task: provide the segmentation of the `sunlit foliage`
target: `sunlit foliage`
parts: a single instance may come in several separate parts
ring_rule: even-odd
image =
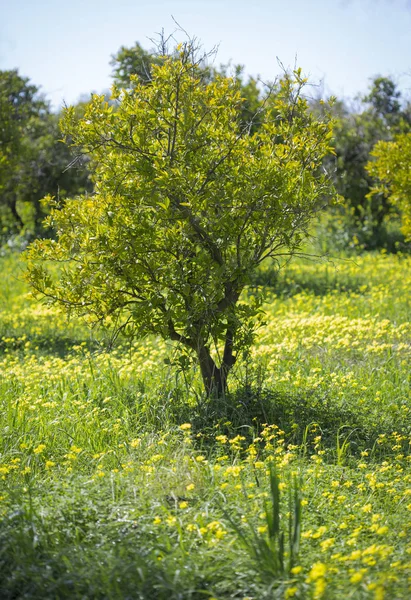
[[[113,87],[112,99],[117,101],[116,107],[95,95],[79,120],[73,108],[66,109],[62,130],[91,158],[95,194],[61,202],[51,198],[49,224],[56,232],[57,240],[38,240],[30,247],[29,281],[38,292],[70,311],[107,323],[135,338],[150,333],[179,342],[200,364],[206,392],[224,393],[228,374],[240,353],[248,349],[259,305],[240,302],[240,297],[253,272],[265,260],[294,254],[308,233],[309,226],[326,195],[333,192],[321,167],[323,157],[330,149],[331,123],[314,117],[301,93],[305,83],[300,71],[284,75],[274,96],[268,95],[258,116],[262,126],[251,134],[251,123],[245,126],[241,117],[243,99],[236,81],[217,74],[210,82],[197,60],[194,49],[189,42],[152,67],[152,80],[142,84],[136,74],[134,87],[128,91]],[[48,260],[63,264],[57,279],[47,268]],[[211,356],[213,346],[220,351],[219,361]]]
[[[396,137],[394,141],[390,142],[379,142],[375,147],[372,153],[373,160],[368,163],[368,170],[371,175],[376,178],[377,182],[370,195],[381,193],[389,199],[390,203],[399,209],[401,215],[403,232],[407,239],[411,241],[411,134],[407,133]]]

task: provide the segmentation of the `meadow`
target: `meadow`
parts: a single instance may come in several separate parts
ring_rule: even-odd
[[[23,280],[21,260],[14,254],[0,260],[0,599],[209,599],[408,599],[411,595],[411,257],[378,253],[321,262],[296,260],[277,274],[269,264],[257,274],[254,284],[265,288],[265,317],[250,355],[236,367],[226,399],[205,400],[198,372],[185,370],[176,360],[175,347],[159,339],[120,340],[110,348],[108,333],[94,331],[33,299]]]

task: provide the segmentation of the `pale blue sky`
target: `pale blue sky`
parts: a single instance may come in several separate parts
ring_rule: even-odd
[[[288,67],[296,62],[314,83],[324,78],[326,90],[339,96],[350,97],[366,89],[370,78],[378,74],[393,76],[406,96],[411,97],[411,0],[143,0],[0,0],[0,69],[16,68],[42,89],[55,107],[78,100],[79,95],[94,91],[101,92],[110,86],[110,56],[122,45],[131,46],[136,40],[149,49],[152,45],[149,39],[163,28],[170,34],[175,28],[171,15],[192,35],[198,36],[207,50],[219,43],[218,63],[232,62],[244,64],[248,73],[261,76],[265,80],[273,79],[279,71],[276,56]]]

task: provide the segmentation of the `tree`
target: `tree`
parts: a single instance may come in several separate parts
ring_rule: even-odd
[[[17,205],[19,193],[25,184],[25,178],[20,165],[25,163],[28,156],[27,137],[35,122],[36,118],[43,114],[47,107],[45,101],[41,98],[37,87],[29,83],[28,79],[20,76],[16,70],[0,71],[0,198],[1,220],[19,229],[23,227],[23,220],[18,210]]]
[[[112,56],[110,63],[113,68],[112,76],[115,84],[124,89],[129,89],[132,85],[132,81],[136,81],[141,84],[147,84],[151,82],[152,78],[152,70],[154,65],[161,65],[163,61],[162,57],[153,52],[145,51],[137,41],[133,46],[129,48],[122,46],[116,54]]]
[[[32,134],[26,140],[27,147],[26,160],[20,167],[25,177],[25,186],[20,193],[20,204],[27,203],[30,208],[31,223],[25,223],[37,235],[44,232],[42,225],[45,214],[41,201],[47,193],[65,197],[92,191],[92,184],[87,166],[87,160],[75,156],[71,147],[62,142],[59,124],[61,115],[47,111],[35,124],[32,128]],[[75,109],[76,113],[81,115],[84,109],[81,104],[76,104]]]
[[[371,111],[373,114],[388,122],[388,124],[395,124],[401,117],[401,101],[400,103],[401,94],[398,90],[395,84],[390,78],[378,76],[372,82],[370,92],[363,99],[364,102],[369,103]]]
[[[259,131],[251,135],[249,127],[242,127],[238,117],[244,104],[235,80],[218,75],[209,82],[191,44],[187,42],[153,68],[151,85],[136,82],[130,91],[113,87],[112,93],[118,104],[115,109],[95,94],[80,120],[71,107],[64,112],[63,131],[90,156],[95,190],[93,195],[60,202],[49,197],[51,212],[47,223],[56,230],[57,240],[35,240],[28,252],[28,278],[33,288],[49,301],[98,322],[111,322],[118,332],[123,331],[132,336],[155,334],[176,342],[197,359],[207,394],[223,394],[227,388],[227,377],[240,351],[248,346],[258,306],[241,301],[241,295],[256,267],[270,257],[276,260],[296,252],[307,235],[309,224],[331,187],[320,166],[332,136],[329,122],[315,119],[301,93],[305,82],[299,70],[282,78],[279,94],[267,97],[259,117],[262,123]],[[61,264],[61,269],[48,269],[48,261]]]
[[[28,79],[20,76],[17,71],[1,71],[0,76],[0,222],[6,235],[24,232],[37,233],[41,228],[41,223],[45,215],[39,202],[47,193],[72,195],[86,191],[92,191],[86,167],[67,169],[73,161],[73,156],[70,148],[61,142],[61,134],[59,128],[59,116],[51,112],[48,104],[40,94],[37,87],[29,83]],[[76,109],[81,112],[81,106]]]
[[[372,81],[369,93],[361,99],[362,107],[355,112],[342,110],[335,126],[335,151],[336,151],[334,184],[339,194],[345,198],[346,224],[367,248],[379,245],[383,237],[384,221],[391,208],[384,195],[375,193],[371,197],[369,193],[373,182],[366,168],[372,149],[379,140],[391,140],[395,134],[409,130],[411,123],[407,110],[401,110],[400,93],[391,79],[379,76]]]
[[[388,142],[379,141],[370,155],[375,159],[370,161],[367,166],[368,173],[377,180],[371,191],[371,195],[378,194],[383,194],[393,205],[399,209],[402,217],[402,231],[407,241],[411,241],[411,133],[398,135],[394,141]]]

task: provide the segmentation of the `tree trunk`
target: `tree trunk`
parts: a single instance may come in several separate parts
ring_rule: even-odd
[[[227,379],[223,367],[218,368],[212,357],[211,357],[209,349],[205,346],[201,346],[197,352],[199,361],[202,378],[207,396],[215,396],[219,397],[225,395],[227,388]]]
[[[221,366],[217,366],[211,355],[208,347],[204,345],[200,345],[197,351],[203,382],[207,396],[214,396],[219,397],[224,396],[227,392],[227,378],[232,366],[236,363],[236,358],[233,354],[233,333],[229,328],[226,333],[226,337],[224,351]]]
[[[17,200],[13,197],[9,202],[9,207],[17,225],[19,229],[23,229],[24,225],[23,221],[19,214],[17,210]]]

